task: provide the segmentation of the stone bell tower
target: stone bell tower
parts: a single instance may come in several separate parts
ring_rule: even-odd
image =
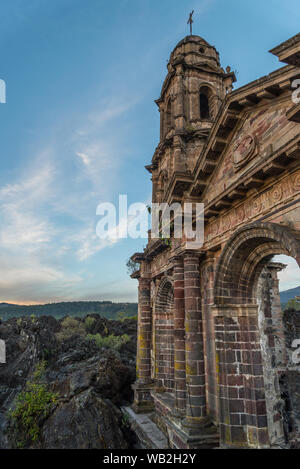
[[[199,36],[189,35],[179,42],[171,54],[167,67],[168,73],[163,85],[160,98],[156,101],[160,112],[160,142],[154,154],[151,165],[147,166],[148,171],[152,173],[153,189],[153,202],[169,202],[180,201],[189,182],[198,157],[206,141],[218,113],[221,104],[227,93],[232,90],[232,85],[236,80],[234,73],[230,71],[230,66],[224,71],[220,64],[219,54],[216,49]]]

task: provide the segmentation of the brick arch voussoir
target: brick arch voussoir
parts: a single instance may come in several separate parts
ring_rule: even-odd
[[[247,260],[242,269],[240,276],[240,282],[239,287],[243,294],[241,303],[256,303],[255,294],[257,287],[257,283],[261,273],[266,264],[271,261],[274,255],[278,255],[283,254],[289,255],[288,251],[281,246],[280,246],[278,242],[268,242],[260,245],[250,253],[250,255]]]
[[[273,223],[254,223],[236,231],[226,244],[220,257],[216,271],[214,286],[214,300],[216,304],[253,302],[253,286],[259,271],[263,265],[262,259],[270,258],[276,254],[285,254],[295,258],[300,266],[300,233],[287,227]]]
[[[172,313],[174,304],[174,296],[173,281],[168,277],[164,277],[161,281],[159,285],[155,303],[155,313]]]

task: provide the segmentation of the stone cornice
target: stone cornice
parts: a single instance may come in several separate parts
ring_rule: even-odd
[[[144,253],[134,253],[131,257],[130,259],[134,262],[139,263],[141,263],[145,258]]]
[[[283,174],[291,163],[295,165],[299,164],[300,146],[300,136],[298,136],[288,144],[279,149],[273,154],[266,152],[264,158],[259,160],[258,164],[252,167],[236,182],[235,182],[214,199],[209,202],[205,208],[205,213],[206,219],[216,215],[225,208],[230,208],[235,201],[243,199],[249,190],[253,188],[257,189],[263,186],[265,183],[266,178]]]
[[[288,119],[289,120],[295,122],[300,123],[300,103],[294,106],[288,111],[286,115]]]
[[[201,129],[185,130],[176,131],[175,132],[173,128],[165,138],[161,140],[154,153],[151,164],[144,167],[150,172],[149,168],[155,169],[157,162],[167,149],[172,147],[174,143],[174,137],[178,137],[182,138],[183,142],[188,142],[194,139],[207,139],[210,133],[210,128],[205,128]]]
[[[299,33],[288,40],[282,43],[269,51],[269,52],[278,57],[279,61],[283,62],[297,66],[300,66],[300,33]]]
[[[150,243],[145,250],[144,254],[145,256],[145,260],[149,261],[150,260],[157,256],[159,254],[169,248],[163,241],[159,239]]]

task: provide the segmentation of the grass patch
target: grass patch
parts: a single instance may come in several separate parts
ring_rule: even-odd
[[[36,367],[32,380],[27,382],[25,390],[18,395],[16,399],[16,404],[14,409],[9,411],[9,416],[11,420],[15,435],[16,444],[18,448],[23,448],[37,441],[40,436],[40,430],[41,424],[50,413],[57,401],[58,395],[48,390],[48,387],[44,380],[46,366],[46,362],[42,360]]]
[[[106,348],[116,350],[120,350],[121,347],[130,341],[130,337],[126,334],[124,334],[120,336],[116,336],[112,334],[105,337],[101,336],[101,334],[96,334],[94,335],[90,334],[86,336],[90,340],[94,341],[99,348]]]
[[[74,318],[70,317],[66,317],[62,322],[61,325],[61,329],[56,335],[57,339],[61,342],[62,342],[74,336],[84,336],[86,335],[86,331],[85,324],[82,322]]]

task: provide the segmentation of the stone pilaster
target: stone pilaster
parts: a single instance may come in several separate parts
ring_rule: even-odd
[[[152,388],[151,373],[151,324],[152,316],[151,311],[150,278],[139,278],[138,297],[138,329],[137,352],[137,362],[136,366],[137,380],[133,387],[135,394],[133,407],[136,412],[143,412],[152,409],[153,405],[150,393]]]
[[[183,74],[183,70],[182,65],[178,65],[176,69],[176,91],[174,103],[174,122],[176,131],[182,131],[185,127],[185,118],[186,120],[184,105],[184,93]]]
[[[185,354],[185,315],[184,292],[184,269],[182,257],[177,257],[173,259],[174,272],[173,270],[174,284],[174,362],[175,394],[175,410],[180,414],[185,414],[186,404],[186,377]]]
[[[183,146],[181,137],[177,135],[176,135],[173,140],[173,144],[174,162],[174,168],[175,172],[185,172],[187,168],[186,163],[186,159],[185,161],[186,156],[183,150]]]
[[[201,419],[206,416],[205,379],[203,343],[203,330],[201,308],[200,273],[199,262],[199,258],[197,254],[193,253],[186,253],[184,257],[184,286],[185,308],[186,353],[186,375],[187,393],[186,424],[197,425]]]

